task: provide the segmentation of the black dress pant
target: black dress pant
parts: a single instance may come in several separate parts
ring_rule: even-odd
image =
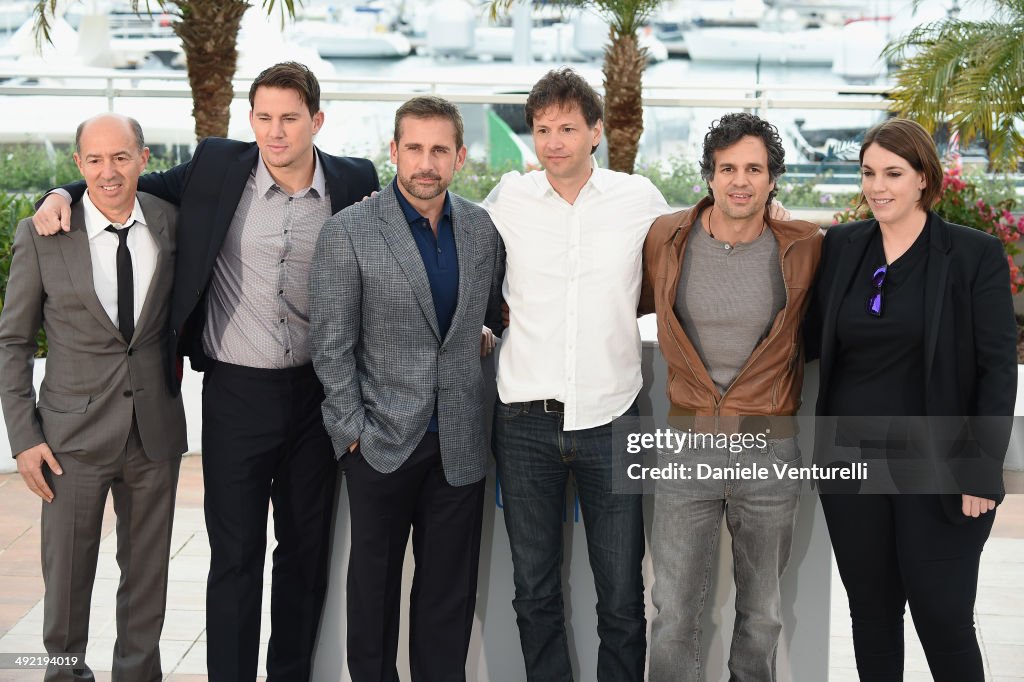
[[[374,470],[357,450],[342,457],[349,499],[351,526],[351,546],[347,586],[347,661],[352,682],[399,682],[396,663],[399,632],[402,572],[409,535],[412,528],[415,571],[410,600],[409,657],[413,682],[460,682],[466,679],[465,668],[475,607],[483,506],[484,481],[456,487],[445,481],[437,433],[427,433],[405,463],[388,475]]]
[[[326,591],[330,531],[337,471],[333,447],[322,423],[321,408],[324,393],[311,365],[290,369],[258,369],[213,362],[205,373],[203,395],[203,461],[206,523],[211,547],[211,561],[207,591],[208,676],[211,682],[249,682],[257,676],[263,576],[266,549],[268,506],[272,501],[276,547],[273,554],[271,605],[271,629],[266,668],[270,682],[299,682],[310,679],[312,655]]]
[[[902,681],[904,658],[904,609],[908,604],[933,677],[938,682],[984,682],[983,663],[974,628],[973,615],[981,551],[994,521],[995,510],[977,518],[965,517],[962,523],[952,523],[945,514],[938,496],[933,495],[821,495],[821,500],[841,578],[848,594],[857,667],[861,680],[875,682]]]

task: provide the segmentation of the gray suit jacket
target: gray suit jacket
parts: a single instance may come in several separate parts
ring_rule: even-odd
[[[90,251],[81,202],[72,208],[71,231],[51,237],[38,237],[30,219],[22,220],[17,229],[4,308],[0,317],[0,401],[14,455],[45,441],[56,455],[72,455],[84,461],[108,462],[122,454],[135,413],[146,456],[157,461],[180,455],[186,448],[185,418],[181,399],[171,395],[163,362],[163,350],[167,343],[167,318],[175,255],[175,209],[169,203],[139,192],[139,201],[158,250],[156,267],[130,347],[105,312],[94,290]],[[37,400],[32,381],[36,334],[42,325],[49,341],[46,371]]]
[[[361,454],[376,471],[393,473],[408,457],[425,434],[436,400],[442,461],[448,483],[461,486],[478,481],[486,475],[489,448],[485,438],[482,371],[479,353],[481,324],[500,332],[501,285],[504,275],[504,247],[486,211],[452,193],[452,215],[459,268],[458,301],[447,337],[440,337],[429,281],[418,249],[391,184],[376,197],[351,206],[329,219],[321,232],[310,272],[310,338],[313,363],[325,390],[323,418],[339,458],[359,438]]]

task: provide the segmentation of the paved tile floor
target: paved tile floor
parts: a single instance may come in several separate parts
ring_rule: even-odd
[[[185,457],[181,470],[172,543],[167,615],[161,645],[165,679],[174,682],[205,682],[204,588],[208,563],[208,541],[203,523],[201,458]],[[992,682],[1024,681],[1024,495],[1010,495],[1000,509],[993,532],[983,555],[976,618],[989,678]],[[43,588],[39,564],[39,503],[14,473],[0,476],[0,652],[41,652],[42,597]],[[110,655],[114,640],[114,599],[118,576],[114,555],[113,513],[108,506],[90,624],[90,662],[100,682],[109,681]],[[857,679],[849,630],[845,594],[837,574],[833,575],[830,682],[849,682]],[[919,644],[908,622],[906,682],[931,679]],[[42,679],[41,671],[0,670],[0,682]],[[262,673],[266,650],[269,580],[265,591],[260,669]]]

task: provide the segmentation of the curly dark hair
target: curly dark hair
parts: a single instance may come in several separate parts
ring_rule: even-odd
[[[700,163],[701,176],[708,184],[714,177],[715,164],[714,155],[716,151],[732,146],[748,135],[760,138],[766,147],[768,158],[768,170],[770,179],[775,182],[786,172],[784,150],[780,136],[775,126],[753,114],[742,112],[726,114],[712,124],[705,136],[703,144],[703,153]],[[774,199],[778,190],[777,186],[769,193],[768,204]],[[714,197],[709,184],[708,195]]]

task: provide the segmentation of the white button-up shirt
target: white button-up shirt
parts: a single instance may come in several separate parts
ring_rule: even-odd
[[[82,200],[86,231],[88,236],[95,292],[103,308],[115,326],[119,324],[118,313],[117,261],[116,254],[119,242],[118,236],[105,230],[112,223],[95,206],[86,191]],[[138,322],[156,266],[157,247],[136,196],[133,210],[124,225],[133,224],[128,233],[126,241],[132,260],[133,282],[134,322]],[[119,229],[122,224],[113,224]]]
[[[565,402],[564,429],[570,431],[600,426],[626,412],[642,388],[640,339],[636,319],[641,280],[642,247],[652,220],[670,211],[663,197],[647,178],[596,168],[572,205],[567,202],[551,187],[544,171],[506,174],[483,203],[505,243],[508,264],[502,291],[510,309],[510,324],[503,336],[498,373],[498,395],[505,404],[552,398]]]

